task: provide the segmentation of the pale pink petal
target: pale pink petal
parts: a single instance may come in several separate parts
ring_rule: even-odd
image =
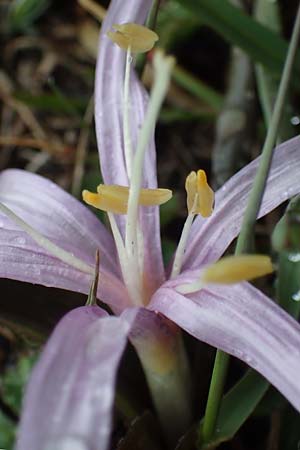
[[[60,321],[49,340],[33,372],[26,392],[17,443],[16,450],[104,450],[108,447],[112,426],[112,413],[116,376],[120,360],[126,344],[128,334],[131,324],[119,318],[110,316],[98,307],[81,307],[70,312]]]
[[[101,169],[105,184],[115,184],[128,185],[128,177],[126,172],[123,139],[123,97],[124,69],[126,54],[106,36],[107,31],[111,31],[114,24],[131,22],[144,23],[151,6],[151,0],[125,2],[121,0],[117,0],[111,3],[101,29],[99,55],[98,54],[95,88],[95,111],[96,129],[100,155]],[[143,122],[148,100],[148,96],[132,69],[131,74],[131,120],[133,148],[135,148],[139,130]],[[146,153],[144,187],[156,187],[156,158],[153,138],[149,144],[149,149]]]
[[[300,411],[300,387],[299,383],[300,363],[300,325],[288,314],[258,290],[247,283],[238,284],[231,286],[213,286],[192,295],[184,296],[176,292],[174,288],[180,283],[185,283],[194,279],[195,273],[188,273],[167,284],[158,291],[153,298],[150,307],[160,312],[196,338],[237,357],[259,372],[277,388],[296,408]]]
[[[45,178],[21,170],[8,170],[0,173],[0,201],[8,207],[30,225],[58,246],[70,252],[80,259],[93,267],[95,263],[95,252],[99,248],[101,261],[101,280],[99,292],[103,300],[111,304],[123,306],[127,304],[126,292],[120,280],[119,270],[113,241],[108,232],[97,218],[87,208],[56,185]],[[10,219],[0,212],[0,277],[9,278],[87,293],[91,283],[91,277],[71,267],[54,257],[38,245]]]
[[[116,0],[110,4],[107,16],[102,24],[95,87],[95,115],[97,138],[99,149],[102,174],[105,184],[129,185],[125,162],[123,139],[123,93],[125,52],[118,47],[105,34],[112,29],[112,25],[127,22],[144,23],[152,4],[151,0],[125,2],[121,0]],[[159,212],[157,207],[141,208],[140,216],[145,245],[145,260],[147,277],[152,289],[160,285],[164,279],[164,272],[162,260],[161,249],[159,219]],[[136,146],[138,133],[143,122],[148,101],[148,95],[137,78],[134,70],[132,70],[130,87],[131,97],[131,122],[133,150]],[[156,155],[154,141],[154,137],[152,137],[147,148],[144,166],[143,187],[155,188],[157,184],[156,169]],[[125,221],[124,216],[115,217],[123,235],[124,233]]]
[[[239,233],[243,216],[260,158],[259,157],[231,178],[216,194],[215,210],[211,218],[205,219],[198,216],[193,225],[184,260],[184,270],[194,269],[202,265],[219,259],[232,241]],[[260,218],[288,199],[300,192],[300,138],[296,137],[282,144],[276,148],[267,185],[259,215]]]
[[[92,277],[62,262],[58,259],[51,256],[42,249],[38,249],[36,244],[24,234],[18,233],[16,239],[16,244],[12,243],[12,236],[8,233],[0,231],[0,277],[12,279],[46,286],[59,288],[87,294],[89,291],[92,281]],[[123,283],[116,277],[108,271],[101,270],[98,291],[98,298],[111,306],[114,312],[118,313],[128,306],[129,302],[128,295]],[[23,240],[22,249],[18,243],[19,238]]]

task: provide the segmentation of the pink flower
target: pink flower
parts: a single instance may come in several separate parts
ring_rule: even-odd
[[[53,183],[36,175],[18,170],[6,170],[0,176],[0,201],[32,227],[59,247],[74,256],[74,264],[59,259],[34,240],[5,214],[0,214],[0,273],[2,277],[87,293],[90,286],[96,249],[100,251],[101,258],[98,294],[102,301],[108,304],[116,316],[110,316],[99,307],[83,307],[73,310],[62,319],[51,336],[33,373],[27,390],[17,446],[17,450],[104,450],[108,445],[112,424],[111,419],[116,373],[128,336],[139,352],[139,346],[157,340],[167,346],[176,339],[177,329],[164,316],[198,339],[240,358],[267,378],[300,411],[300,387],[297,381],[300,370],[300,326],[295,320],[258,290],[246,282],[232,286],[212,287],[185,296],[177,293],[176,286],[196,280],[201,266],[218,260],[238,233],[249,192],[259,162],[258,158],[234,176],[217,192],[214,213],[207,219],[199,217],[194,221],[185,254],[182,273],[171,280],[166,280],[162,259],[158,207],[140,207],[140,224],[144,240],[144,272],[151,297],[147,306],[133,307],[122,277],[114,241],[111,235],[88,209]],[[114,23],[132,22],[143,23],[152,2],[148,0],[129,2],[113,0],[103,26],[96,78],[96,127],[99,144],[102,175],[106,184],[129,185],[125,162],[122,129],[123,125],[122,99],[125,53],[108,40],[105,34]],[[262,217],[283,202],[300,191],[300,139],[296,138],[283,144],[276,149],[260,213]],[[148,97],[133,72],[131,78],[132,115],[131,119],[133,144],[137,142],[137,132],[144,119]],[[155,147],[153,137],[146,153],[143,175],[143,187],[156,187]],[[120,231],[124,234],[125,216],[118,216],[117,221]]]

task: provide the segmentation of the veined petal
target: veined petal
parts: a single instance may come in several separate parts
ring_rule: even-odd
[[[128,178],[126,170],[123,141],[123,95],[124,73],[126,53],[112,42],[107,35],[116,23],[124,23],[131,22],[143,24],[151,7],[152,0],[145,0],[134,2],[125,2],[117,0],[111,3],[106,17],[101,28],[99,56],[98,54],[95,88],[95,111],[96,129],[99,148],[102,174],[105,184],[111,184],[128,185]],[[133,69],[131,75],[130,95],[131,101],[131,133],[133,148],[135,148],[139,129],[143,122],[148,100],[148,96],[136,76]],[[156,160],[154,141],[151,140],[145,163],[145,170],[144,187],[156,188]]]
[[[88,307],[78,308],[70,312],[60,321],[49,340],[33,372],[27,388],[23,408],[23,412],[17,442],[16,450],[91,450],[92,448],[104,450],[108,447],[112,425],[112,412],[116,374],[123,351],[125,347],[130,324],[120,318],[108,316],[106,312],[97,307]]]
[[[288,314],[258,290],[246,282],[230,286],[222,285],[204,289],[195,294],[186,297],[178,293],[174,289],[179,282],[184,283],[194,279],[195,273],[188,273],[176,280],[169,282],[156,293],[151,302],[150,307],[161,313],[198,339],[237,357],[259,372],[275,386],[296,408],[300,411],[300,387],[298,381],[300,369],[300,325]]]
[[[0,201],[11,209],[27,223],[61,247],[77,255],[77,251],[85,255],[86,261],[93,264],[96,249],[99,249],[103,265],[113,272],[118,273],[114,243],[112,237],[95,215],[77,200],[51,181],[37,175],[24,171],[11,169],[0,173]],[[10,230],[14,230],[18,227],[11,226]]]
[[[85,294],[88,294],[92,281],[92,277],[88,274],[80,271],[53,257],[43,250],[38,248],[34,241],[23,232],[10,233],[2,230],[0,233],[0,277],[12,279],[36,284],[40,284],[49,287],[55,287]],[[100,276],[100,281],[98,287],[98,298],[102,300],[109,305],[115,313],[122,311],[129,303],[128,295],[123,283],[119,279],[109,272],[101,269]],[[22,246],[18,243],[22,241]]]
[[[123,95],[124,71],[126,54],[107,37],[106,33],[111,30],[114,24],[131,22],[143,24],[152,5],[152,0],[144,0],[137,2],[125,2],[121,0],[117,0],[111,3],[106,17],[102,25],[100,37],[100,46],[97,64],[95,88],[95,113],[96,129],[102,173],[105,184],[129,185],[125,161],[123,141]],[[161,250],[159,218],[158,207],[140,208],[141,230],[144,235],[145,271],[152,276],[148,281],[151,286],[156,287],[162,283],[165,278]],[[132,148],[136,148],[138,133],[143,122],[148,101],[148,96],[132,69],[130,77],[131,120],[131,130]],[[157,188],[156,165],[156,155],[153,136],[149,143],[144,163],[143,188]],[[125,217],[116,217],[117,222],[120,227],[121,233],[124,234],[125,224]]]
[[[207,220],[199,216],[194,220],[186,250],[183,269],[188,270],[196,268],[208,263],[216,261],[221,256],[232,241],[239,233],[243,216],[256,172],[260,161],[260,156],[236,174],[220,188],[215,197],[215,208],[213,214]],[[294,195],[300,192],[300,138],[296,137],[278,146],[275,150],[272,164],[261,206],[259,217],[263,216]]]
[[[39,176],[20,170],[8,170],[1,173],[0,178],[0,201],[6,205],[26,222],[47,238],[57,245],[93,267],[95,263],[95,253],[98,248],[101,256],[101,281],[98,289],[102,299],[108,303],[119,305],[121,309],[127,304],[126,293],[119,278],[119,270],[113,241],[108,232],[97,218],[83,205],[52,182]],[[0,277],[9,278],[87,293],[91,283],[90,276],[77,270],[54,257],[36,243],[10,219],[0,213]]]

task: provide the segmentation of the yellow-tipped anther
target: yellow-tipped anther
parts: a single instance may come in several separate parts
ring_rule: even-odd
[[[116,44],[124,50],[130,49],[132,53],[141,53],[146,52],[152,49],[156,41],[159,39],[157,34],[153,31],[144,26],[138,24],[132,23],[127,23],[123,24],[117,24],[112,26],[115,31],[111,31],[107,33],[108,37]]]
[[[88,204],[98,209],[108,212],[119,214],[126,214],[127,212],[129,193],[129,187],[114,185],[106,185],[100,184],[97,189],[97,193],[92,193],[86,190],[82,191],[83,200]],[[172,196],[172,191],[167,189],[141,189],[140,193],[139,202],[140,206],[154,206],[166,203]]]
[[[204,283],[232,284],[247,280],[249,280],[269,274],[274,271],[270,257],[265,255],[238,255],[236,256],[231,256],[225,257],[205,269],[200,280]]]
[[[206,174],[204,170],[198,170],[197,173],[193,171],[187,176],[185,186],[187,193],[187,202],[188,212],[194,214],[200,214],[204,217],[208,217],[212,214],[213,210],[214,200],[214,192],[207,183],[207,179]]]

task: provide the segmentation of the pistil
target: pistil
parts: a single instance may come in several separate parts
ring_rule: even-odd
[[[151,134],[155,127],[160,108],[166,93],[168,87],[172,69],[174,64],[174,59],[171,57],[165,57],[161,51],[156,51],[153,61],[155,74],[154,85],[152,89],[148,107],[143,125],[139,135],[136,152],[134,156],[132,176],[130,182],[130,187],[128,204],[125,245],[129,258],[136,258],[137,252],[137,242],[138,244],[137,233],[138,213],[139,197],[141,188],[143,165],[145,153]]]

